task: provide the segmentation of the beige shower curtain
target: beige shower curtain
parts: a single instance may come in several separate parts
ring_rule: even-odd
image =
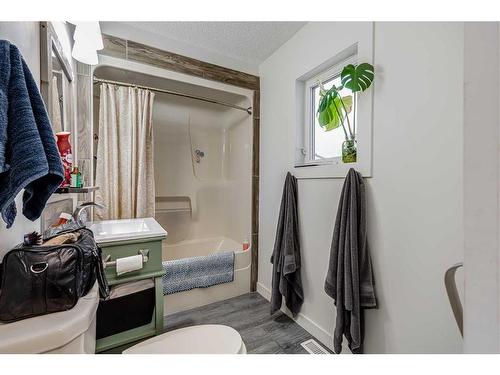
[[[95,216],[97,220],[148,217],[154,217],[155,203],[153,157],[153,131],[152,116],[154,95],[151,91],[129,87],[117,86],[104,83],[101,85],[96,173],[96,184],[100,189],[95,192],[95,201],[106,206],[106,209],[95,209]]]

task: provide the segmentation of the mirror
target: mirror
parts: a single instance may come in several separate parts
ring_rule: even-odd
[[[62,131],[74,133],[73,87],[74,82],[71,62],[71,56],[65,56],[63,49],[54,28],[50,22],[40,22],[41,54],[41,91],[55,134]]]
[[[55,133],[60,132],[65,130],[65,120],[64,116],[65,112],[64,89],[66,77],[63,71],[59,60],[52,49],[52,80],[51,85],[52,87],[49,94],[51,97],[51,101],[52,105],[51,110],[51,115],[52,125]]]

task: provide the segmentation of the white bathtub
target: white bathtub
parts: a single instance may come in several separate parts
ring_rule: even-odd
[[[206,288],[200,288],[168,295],[164,296],[164,315],[169,315],[178,312],[201,306],[250,292],[250,280],[251,248],[245,251],[242,250],[242,244],[225,237],[209,238],[183,241],[172,244],[163,244],[163,260],[169,260],[208,255],[218,252],[231,251],[235,251],[235,266],[234,281],[229,283],[217,285]]]

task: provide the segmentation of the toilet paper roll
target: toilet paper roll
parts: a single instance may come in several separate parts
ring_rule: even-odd
[[[116,269],[117,275],[121,275],[125,273],[137,270],[142,269],[143,265],[143,256],[141,255],[134,255],[136,256],[131,256],[122,258],[118,258],[116,261]]]

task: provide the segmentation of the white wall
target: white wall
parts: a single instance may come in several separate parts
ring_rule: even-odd
[[[19,48],[36,81],[39,83],[40,79],[40,58],[39,35],[39,22],[0,22],[0,39],[8,40]],[[17,210],[17,216],[13,226],[9,229],[5,229],[5,223],[0,218],[0,260],[7,251],[23,240],[23,235],[30,231],[39,230],[40,225],[39,220],[32,222],[25,218],[22,214],[22,193],[16,198]]]
[[[379,309],[366,312],[365,351],[369,353],[456,353],[462,351],[462,342],[448,303],[442,278],[447,267],[463,259],[463,39],[463,23],[376,23],[374,35],[374,58],[377,75],[374,88],[373,139],[373,177],[367,180],[368,220],[370,249],[374,270]],[[282,186],[286,172],[292,169],[294,140],[292,136],[297,103],[294,94],[295,80],[336,54],[337,36],[343,41],[367,25],[357,23],[309,23],[261,65],[261,117],[259,291],[266,296],[271,284],[271,265],[269,261],[273,246]],[[299,181],[299,208],[303,265],[302,272],[305,300],[298,322],[330,347],[335,319],[334,303],[323,291],[335,214],[343,179],[310,179]]]
[[[499,76],[499,28],[497,22],[483,23],[470,22],[465,24],[465,97],[464,120],[465,150],[464,161],[465,179],[464,203],[465,217],[465,249],[464,266],[466,279],[465,292],[464,335],[464,351],[468,353],[498,353],[500,349],[499,304],[500,300],[499,289],[499,164]],[[488,77],[489,85],[483,86],[483,77]]]

